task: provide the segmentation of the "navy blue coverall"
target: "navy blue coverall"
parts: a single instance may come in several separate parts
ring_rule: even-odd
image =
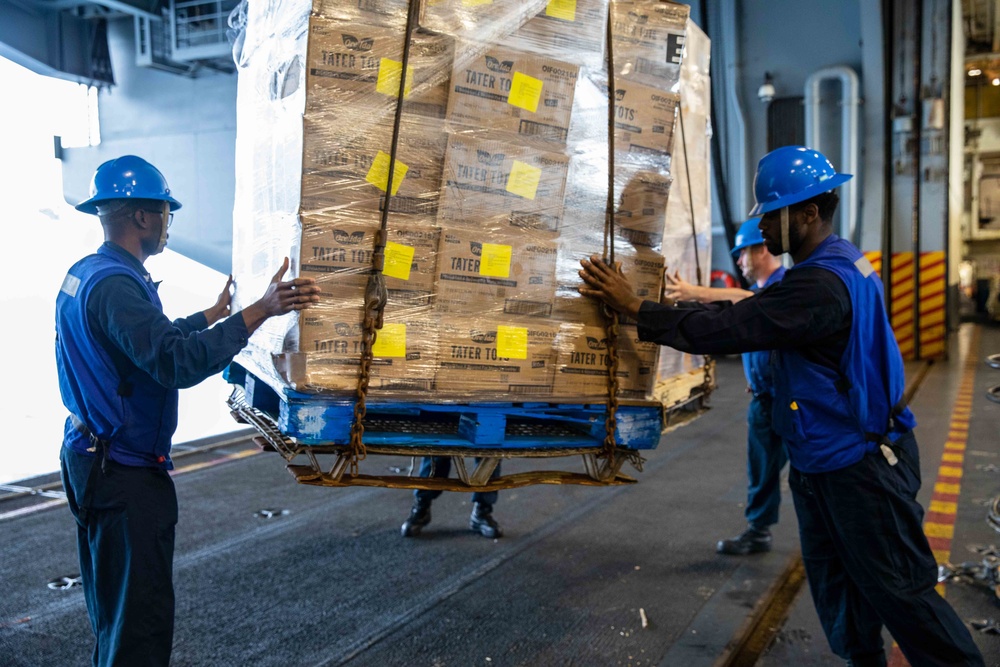
[[[765,530],[778,523],[781,498],[780,479],[781,472],[787,462],[787,454],[781,438],[772,428],[772,400],[773,390],[770,366],[770,351],[755,351],[742,354],[748,387],[752,394],[747,413],[748,430],[747,441],[747,455],[748,488],[745,514],[748,524],[758,530]],[[759,289],[765,289],[780,281],[786,270],[780,266]]]
[[[95,638],[92,660],[94,666],[168,666],[172,645],[174,613],[172,570],[175,526],[178,514],[176,494],[169,471],[173,466],[169,456],[170,441],[176,427],[178,388],[189,387],[222,370],[247,343],[248,333],[242,316],[230,317],[209,330],[203,312],[172,322],[164,316],[155,285],[137,258],[112,242],[105,242],[98,251],[71,267],[56,303],[57,361],[63,401],[72,416],[67,420],[61,457],[61,473],[70,509],[75,518],[83,590]]]
[[[681,310],[645,300],[638,315],[639,338],[697,354],[728,354],[773,349],[781,360],[773,366],[776,396],[772,417],[775,429],[785,438],[792,467],[790,482],[799,522],[803,558],[816,607],[833,652],[859,664],[885,663],[881,629],[886,626],[913,667],[983,667],[983,659],[964,623],[935,590],[937,566],[922,528],[923,510],[915,499],[921,482],[912,414],[903,409],[890,421],[890,408],[902,392],[902,362],[884,310],[880,283],[858,250],[834,235],[822,242],[806,260],[787,272],[781,282],[738,304],[719,302]],[[893,465],[870,432],[886,437],[899,462]],[[878,429],[869,425],[880,418]]]

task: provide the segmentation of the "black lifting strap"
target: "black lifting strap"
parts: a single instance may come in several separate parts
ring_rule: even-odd
[[[895,419],[907,408],[907,400],[905,395],[891,408],[885,433],[881,434],[872,432],[865,432],[866,441],[873,442],[886,445],[890,447],[894,445],[888,437],[889,433],[896,429]],[[842,375],[834,384],[837,391],[842,394],[846,394],[854,386],[846,376]]]
[[[109,441],[100,439],[77,415],[70,413],[70,419],[74,429],[86,437],[90,442],[92,447],[87,450],[93,452],[100,456],[101,462],[100,469],[106,472],[107,453],[110,445]]]

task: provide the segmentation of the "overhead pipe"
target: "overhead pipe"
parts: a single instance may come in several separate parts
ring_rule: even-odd
[[[859,155],[859,80],[855,71],[847,66],[836,66],[818,70],[809,75],[805,84],[805,138],[807,147],[822,151],[820,87],[823,81],[834,79],[840,82],[842,91],[841,110],[841,160],[840,171],[855,175],[854,179],[842,186],[845,203],[842,209],[846,214],[841,219],[840,235],[856,243],[858,208],[858,196],[857,192]]]

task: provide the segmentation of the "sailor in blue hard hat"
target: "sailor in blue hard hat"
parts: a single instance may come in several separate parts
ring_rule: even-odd
[[[157,233],[154,246],[148,233],[144,239],[149,255],[159,254],[165,249],[168,238],[168,228],[172,222],[173,212],[181,208],[181,203],[173,197],[164,177],[158,169],[142,158],[130,154],[106,162],[99,166],[91,180],[89,197],[75,206],[78,211],[99,216],[103,220],[113,221],[130,215],[139,223]]]
[[[731,255],[734,260],[738,260],[742,250],[756,245],[763,244],[763,240],[758,226],[759,218],[753,217],[743,222],[734,238],[734,245],[731,251]]]
[[[76,206],[79,211],[99,216],[105,235],[105,244],[70,267],[56,300],[56,356],[61,397],[68,412],[60,456],[62,477],[70,510],[76,520],[81,579],[95,640],[93,665],[168,665],[173,641],[174,607],[172,572],[177,503],[172,477],[171,442],[178,420],[178,389],[192,386],[221,371],[248,342],[250,334],[270,317],[310,307],[319,297],[312,279],[281,280],[288,266],[287,257],[262,298],[230,317],[232,276],[210,308],[173,322],[163,314],[157,286],[143,266],[146,259],[163,251],[172,214],[182,205],[172,194],[162,173],[143,158],[127,155],[100,164],[92,179],[89,198]]]
[[[764,156],[759,162],[754,182],[756,204],[748,215],[752,217],[762,216],[759,226],[769,251],[776,256],[785,253],[792,253],[799,245],[798,229],[792,229],[789,207],[828,193],[850,180],[853,176],[849,174],[838,173],[828,159],[820,152],[800,146],[789,146],[779,148]],[[776,224],[766,225],[764,218],[777,210],[779,216]],[[830,197],[833,208],[838,204],[836,198]]]
[[[754,184],[756,203],[749,216],[761,216],[759,226],[765,246],[774,255],[789,253],[794,261],[780,282],[741,302],[679,309],[639,298],[625,279],[597,255],[582,262],[582,292],[637,320],[638,337],[693,354],[725,354],[772,350],[770,364],[773,383],[772,426],[785,442],[791,466],[789,483],[797,515],[803,562],[819,618],[832,651],[853,665],[886,665],[883,628],[888,630],[911,665],[984,666],[983,658],[963,621],[937,592],[937,566],[922,526],[923,510],[915,498],[921,482],[914,416],[905,403],[903,362],[886,310],[881,281],[862,251],[833,233],[833,217],[839,200],[835,189],[852,177],[838,172],[821,152],[801,146],[778,148],[760,159]]]

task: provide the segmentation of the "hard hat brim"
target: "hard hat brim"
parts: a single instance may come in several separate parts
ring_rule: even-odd
[[[98,215],[97,206],[100,202],[105,201],[124,199],[131,198],[117,193],[112,195],[97,195],[77,204],[74,208],[80,212],[93,215]],[[171,212],[178,210],[182,207],[181,203],[168,195],[169,196],[150,197],[142,198],[160,201],[166,201],[169,203]]]
[[[748,217],[758,217],[770,212],[789,206],[806,201],[825,192],[831,191],[853,178],[852,174],[838,173],[823,181],[814,184],[798,192],[786,195],[764,203],[757,203],[749,212]]]

